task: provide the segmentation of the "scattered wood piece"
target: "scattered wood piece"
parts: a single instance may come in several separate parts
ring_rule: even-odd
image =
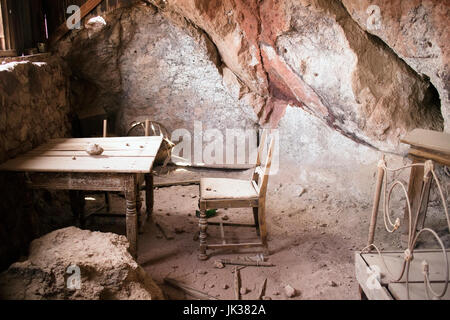
[[[265,278],[261,286],[259,295],[258,300],[264,300],[265,292],[266,290],[267,278]]]
[[[276,266],[273,264],[268,262],[258,261],[242,261],[236,260],[220,259],[219,261],[223,264],[235,265],[250,266],[254,266],[271,267]]]
[[[168,278],[164,278],[164,282],[178,289],[195,298],[203,300],[220,300],[215,297],[209,295],[197,289],[191,287],[174,279]]]
[[[201,232],[197,231],[196,231],[193,237],[193,241],[198,241],[199,237],[199,233]]]
[[[156,223],[155,221],[155,224],[161,232],[166,240],[173,240],[175,238],[173,233],[167,228],[166,230],[162,227],[160,223]]]
[[[181,181],[163,182],[154,182],[154,187],[162,188],[166,187],[179,186],[198,185],[200,184],[200,180],[183,180],[185,181]]]
[[[237,267],[235,267],[234,270],[234,286],[235,298],[236,300],[240,300],[240,269]]]

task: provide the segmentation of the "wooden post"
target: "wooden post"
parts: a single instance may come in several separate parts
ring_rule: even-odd
[[[104,119],[103,122],[103,137],[107,137],[107,119]]]
[[[145,136],[149,136],[150,135],[149,131],[150,133],[150,120],[146,119],[145,122]]]
[[[152,173],[148,173],[144,175],[146,192],[146,206],[147,219],[148,221],[153,212],[154,202],[154,192],[153,177]]]
[[[411,213],[411,224],[413,224],[415,220],[414,215],[419,210],[420,202],[420,197],[422,189],[423,184],[424,170],[424,166],[411,166],[410,177],[408,187],[408,196],[410,201]],[[406,206],[404,214],[402,233],[402,242],[407,243],[409,238],[408,236],[411,231],[411,238],[413,238],[414,233],[415,229],[409,230],[409,218],[408,207]],[[425,160],[410,156],[414,162],[411,163],[416,164],[424,162]],[[411,227],[414,228],[414,226]]]
[[[368,244],[366,245],[370,245],[373,243],[376,224],[380,198],[381,194],[384,175],[384,171],[383,167],[385,164],[385,157],[383,154],[382,157],[379,161],[378,164],[378,169],[376,186],[376,190],[373,202],[373,206],[372,210],[371,219],[369,230]]]

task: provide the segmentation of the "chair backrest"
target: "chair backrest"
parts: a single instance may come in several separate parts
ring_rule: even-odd
[[[258,150],[256,162],[256,166],[252,178],[252,182],[255,188],[258,192],[260,198],[266,197],[265,196],[267,189],[268,180],[272,159],[273,150],[275,141],[274,137],[269,133],[268,134],[268,129],[264,129],[261,138],[260,144]],[[265,163],[262,166],[261,160],[266,142],[266,138],[270,140]]]

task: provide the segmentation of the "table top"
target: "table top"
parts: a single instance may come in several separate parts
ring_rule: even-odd
[[[153,165],[154,160],[162,142],[162,137],[158,136],[143,136],[141,137],[81,138],[71,138],[53,139],[46,143],[22,155],[8,161],[0,165],[0,170],[7,171],[34,172],[84,172],[107,173],[149,173]],[[103,154],[96,156],[91,156],[85,150],[90,143],[96,143],[104,149]]]
[[[450,134],[448,133],[430,130],[420,129],[414,129],[403,137],[400,141],[404,143],[409,144],[413,147],[417,147],[429,150],[443,153],[450,154]]]

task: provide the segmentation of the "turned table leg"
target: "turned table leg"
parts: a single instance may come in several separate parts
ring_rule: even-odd
[[[137,189],[134,177],[132,177],[131,182],[127,183],[125,192],[126,204],[126,232],[128,241],[130,245],[129,250],[131,255],[135,258],[137,258],[137,249],[138,245],[137,241],[138,229],[137,222],[138,222],[136,209]]]

